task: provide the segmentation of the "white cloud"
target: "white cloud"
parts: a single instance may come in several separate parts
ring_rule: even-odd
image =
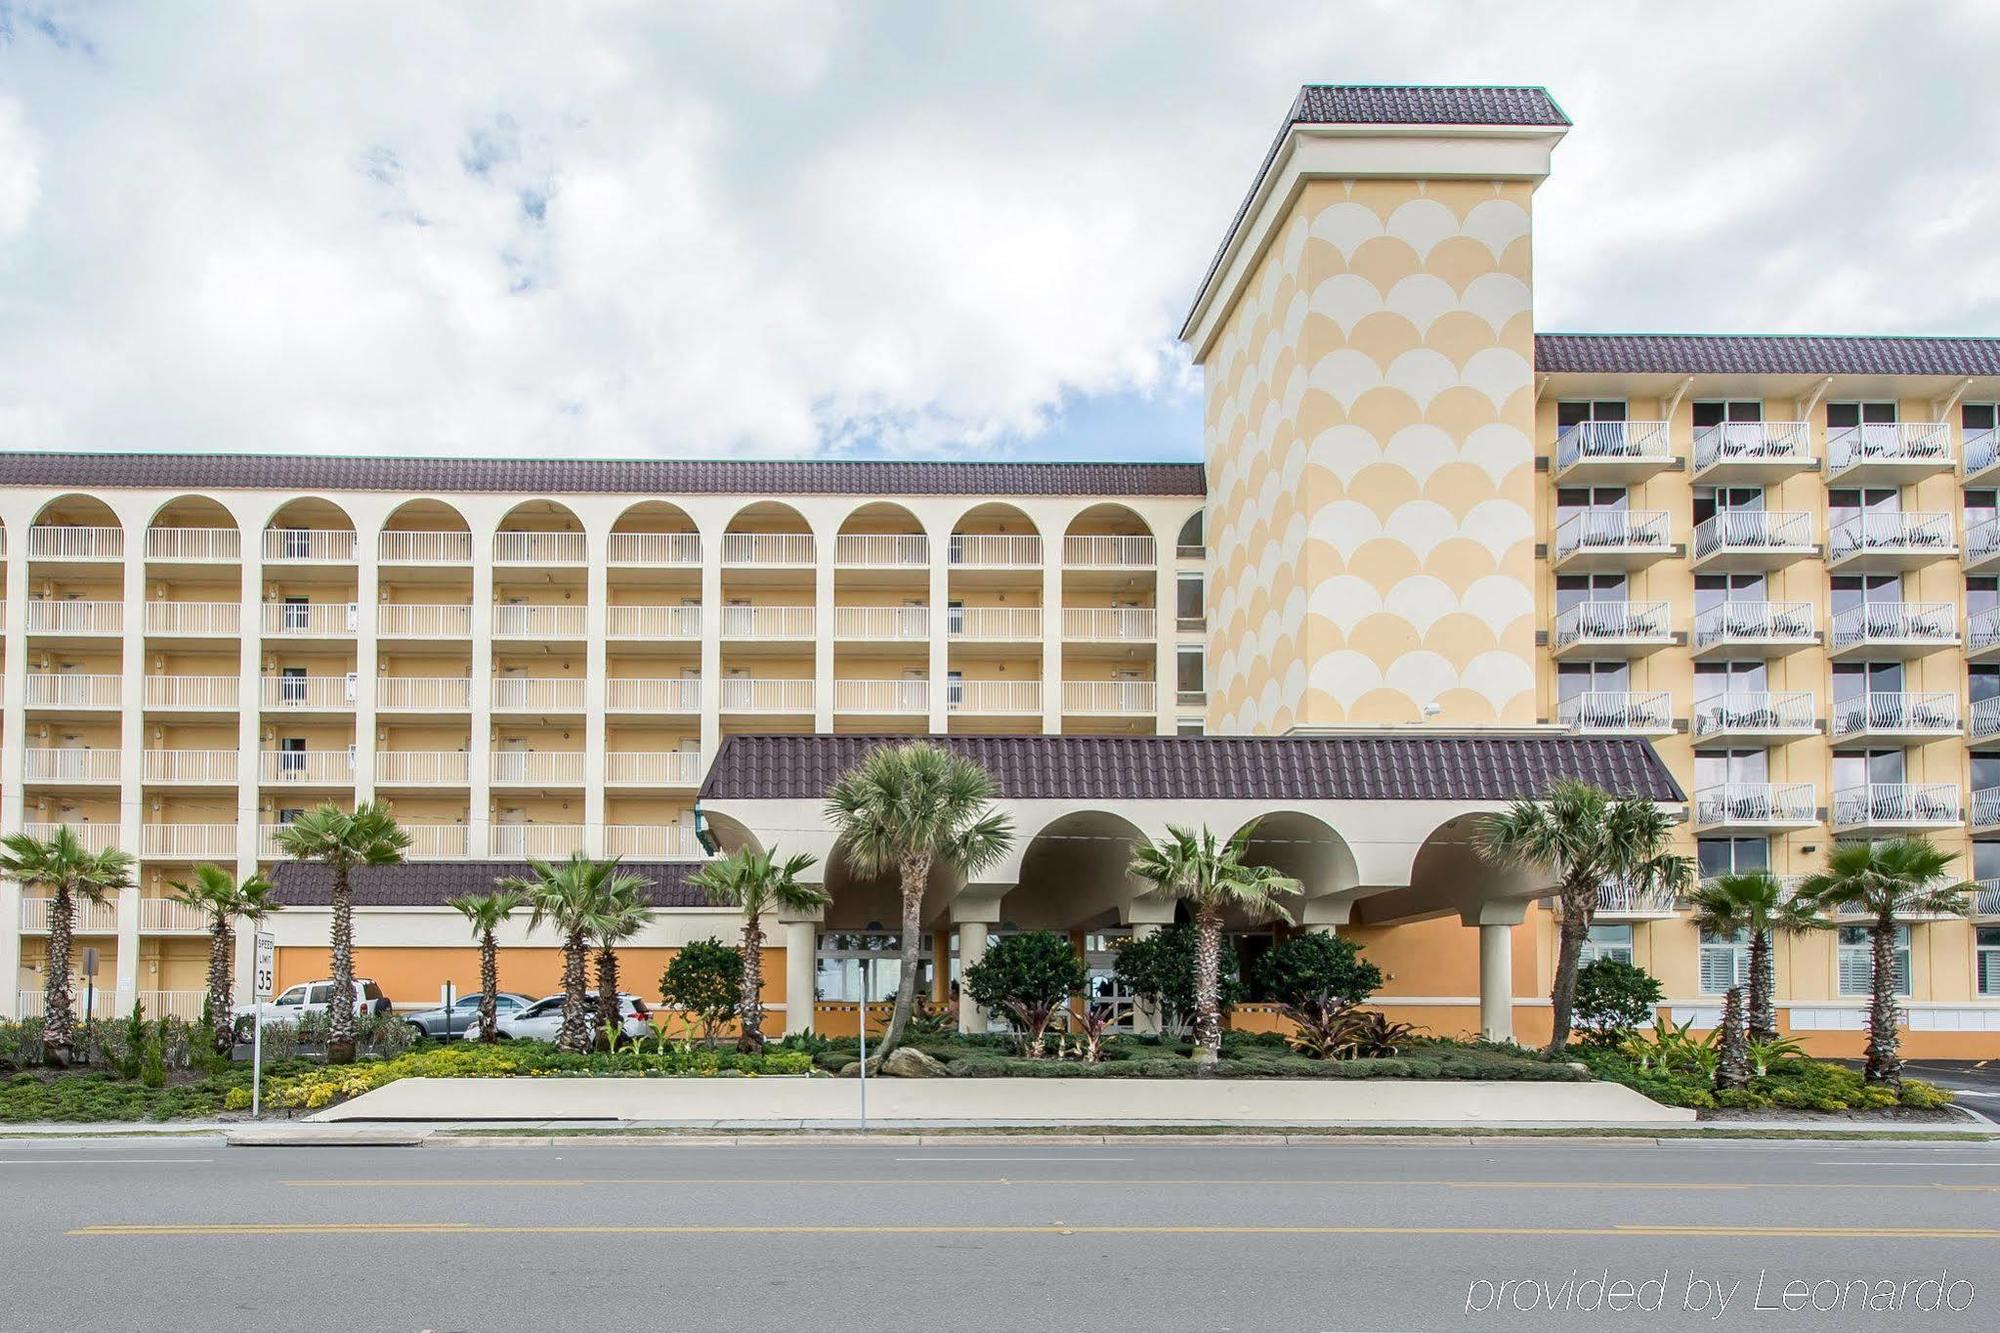
[[[1986,164],[2000,119],[1983,90],[2000,61],[2000,18],[1975,0],[1932,9],[1920,26],[1898,11],[1811,3],[1521,6],[1463,2],[1431,5],[1097,6],[435,6],[227,7],[192,25],[169,7],[0,12],[0,447],[633,454],[1060,450],[1067,405],[1184,397],[1191,385],[1171,332],[1296,85],[1304,80],[1545,82],[1578,122],[1537,202],[1537,320],[1543,327],[1978,332],[2000,329],[1999,199]]]

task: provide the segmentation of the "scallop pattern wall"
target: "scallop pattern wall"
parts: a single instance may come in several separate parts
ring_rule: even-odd
[[[1306,186],[1238,301],[1205,364],[1212,594],[1209,727],[1221,733],[1263,733],[1346,722],[1413,722],[1434,702],[1444,725],[1534,722],[1534,484],[1530,186],[1516,182],[1317,181]]]

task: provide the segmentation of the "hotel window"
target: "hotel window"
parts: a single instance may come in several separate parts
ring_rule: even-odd
[[[1185,522],[1177,538],[1177,558],[1198,559],[1205,555],[1205,514],[1198,511]]]
[[[1828,432],[1853,429],[1864,424],[1891,424],[1897,421],[1897,405],[1894,401],[1882,402],[1831,402],[1826,405]]]
[[[1693,427],[1697,430],[1735,422],[1758,422],[1762,420],[1762,401],[1698,401],[1692,404]]]
[[[1558,575],[1556,582],[1556,611],[1558,615],[1581,603],[1624,603],[1627,599],[1627,582],[1624,574],[1600,574],[1596,575]]]
[[[1722,695],[1739,695],[1760,694],[1767,691],[1767,664],[1760,660],[1697,662],[1694,667],[1695,684],[1694,697],[1698,704]]]
[[[1633,961],[1633,947],[1634,927],[1629,924],[1592,924],[1579,954],[1579,967],[1601,959],[1608,959],[1630,965]]]
[[[1976,932],[1976,956],[1978,993],[1983,996],[2000,996],[2000,926],[1980,926]]]
[[[1760,572],[1722,575],[1697,575],[1695,579],[1695,611],[1699,615],[1725,603],[1763,603],[1767,597],[1765,578]]]
[[[1182,702],[1199,702],[1205,694],[1205,670],[1204,649],[1197,647],[1182,647],[1177,650],[1177,677],[1176,688]]]
[[[1182,719],[1177,722],[1176,731],[1176,736],[1200,736],[1205,735],[1205,725],[1200,719]]]
[[[1697,858],[1699,879],[1706,880],[1726,875],[1767,871],[1770,867],[1769,841],[1764,838],[1703,838],[1697,840]]]
[[[1205,628],[1205,591],[1204,576],[1198,573],[1182,573],[1177,577],[1176,592],[1176,607],[1177,629],[1182,632],[1196,632]]]
[[[1695,784],[1698,790],[1718,788],[1727,785],[1761,785],[1769,782],[1767,749],[1755,748],[1696,752],[1695,761]]]
[[[1700,486],[1693,489],[1692,510],[1692,521],[1697,526],[1723,513],[1741,513],[1761,512],[1765,507],[1765,491],[1759,486],[1720,487]]]
[[[1623,422],[1627,415],[1627,404],[1621,400],[1572,400],[1557,402],[1557,423],[1559,433],[1569,428],[1588,422]]]
[[[2000,408],[1992,403],[1964,404],[1961,409],[1961,423],[1965,457],[1965,471],[1968,475],[1984,470],[2000,457],[2000,429]]]
[[[1965,581],[1966,587],[1966,610],[1968,617],[1975,618],[1983,614],[2000,608],[2000,578],[1989,576],[1968,576]]]
[[[1872,941],[1865,926],[1839,926],[1837,973],[1839,995],[1870,995],[1873,979]],[[1907,997],[1910,993],[1910,929],[1907,924],[1895,927],[1893,963],[1895,994]]]
[[[1748,985],[1750,973],[1747,930],[1724,934],[1702,930],[1699,949],[1699,989],[1703,995],[1720,995],[1735,987]]]

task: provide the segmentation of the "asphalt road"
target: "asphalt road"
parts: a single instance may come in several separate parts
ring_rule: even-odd
[[[1582,1144],[1236,1147],[881,1146],[231,1149],[202,1139],[0,1145],[0,1246],[14,1279],[0,1286],[0,1330],[452,1330],[665,1329],[1404,1330],[1543,1327],[2000,1328],[2000,1147],[1948,1144]],[[1795,1281],[1811,1300],[1845,1309],[1785,1311],[1783,1289]],[[1870,1312],[1864,1299],[1887,1292],[1904,1305]]]

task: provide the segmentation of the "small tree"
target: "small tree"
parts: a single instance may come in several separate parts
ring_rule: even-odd
[[[1132,937],[1118,944],[1113,973],[1121,989],[1158,1014],[1164,1031],[1170,1035],[1184,1036],[1192,1025],[1195,1008],[1195,975],[1198,940],[1192,923],[1178,923],[1163,928],[1146,937]],[[1235,950],[1223,949],[1218,960],[1218,996],[1220,1011],[1225,1014],[1243,999],[1245,991]]]
[[[530,875],[504,878],[497,885],[503,891],[525,893],[531,912],[528,930],[537,930],[544,921],[551,923],[561,938],[563,992],[562,1023],[556,1043],[561,1050],[577,1053],[589,1052],[594,1044],[593,1015],[587,996],[587,963],[590,944],[605,906],[644,882],[620,870],[616,859],[597,861],[578,851],[565,862],[549,863],[530,859]]]
[[[328,1011],[327,1063],[352,1063],[356,1055],[351,871],[358,867],[400,863],[412,840],[392,816],[386,802],[363,802],[351,814],[330,803],[313,809],[277,830],[278,848],[295,860],[323,862],[330,869],[331,999]]]
[[[1718,877],[1697,887],[1688,897],[1694,912],[1694,923],[1699,929],[1728,938],[1746,932],[1749,946],[1749,984],[1747,998],[1747,1028],[1749,1039],[1767,1043],[1777,1040],[1773,938],[1776,933],[1808,931],[1818,924],[1813,911],[1793,899],[1784,885],[1767,871],[1760,870]]]
[[[89,852],[73,829],[63,824],[45,841],[26,834],[7,835],[0,843],[0,872],[16,880],[24,889],[48,894],[47,936],[42,1027],[43,1058],[50,1066],[67,1067],[74,1056],[71,967],[74,914],[78,903],[102,903],[128,886],[135,858],[115,849]],[[16,924],[8,921],[3,928],[13,930]]]
[[[1297,935],[1270,949],[1256,962],[1255,979],[1280,1007],[1282,1013],[1302,1031],[1301,1049],[1322,1054],[1334,1050],[1349,1013],[1383,984],[1380,970],[1360,957],[1360,948],[1354,940],[1320,932]]]
[[[1717,1060],[1713,1086],[1718,1091],[1744,1087],[1750,1079],[1744,1008],[1743,987],[1733,986],[1727,990],[1720,1025]]]
[[[694,1015],[703,1027],[705,1042],[712,1049],[719,1027],[739,1012],[743,963],[741,951],[712,937],[690,942],[679,949],[664,970],[659,984],[663,1000],[668,1007]]]
[[[1598,958],[1578,970],[1573,1027],[1597,1045],[1613,1045],[1654,1020],[1657,1005],[1665,995],[1659,982],[1645,970],[1617,959]]]
[[[206,914],[209,920],[210,952],[204,1020],[212,1030],[215,1055],[228,1058],[235,1037],[232,1023],[235,923],[238,919],[259,922],[278,908],[270,899],[275,887],[257,874],[240,881],[220,866],[204,863],[195,866],[193,880],[170,882],[168,888],[180,899]]]
[[[446,905],[458,911],[466,918],[480,949],[481,994],[480,1011],[480,1040],[487,1043],[497,1042],[497,1000],[498,986],[497,963],[497,929],[516,911],[527,903],[527,895],[519,889],[505,889],[481,895],[463,895],[448,900]]]
[[[611,883],[593,916],[591,932],[598,946],[595,963],[597,978],[597,1027],[614,1044],[621,1028],[620,983],[616,946],[640,933],[651,920],[650,891],[645,881],[636,876],[626,875]]]
[[[762,1050],[762,915],[775,909],[803,913],[823,909],[831,899],[821,884],[803,882],[798,878],[814,864],[817,858],[803,853],[778,862],[775,847],[764,853],[747,847],[702,867],[690,880],[691,885],[702,890],[712,904],[733,906],[743,913],[741,953],[743,964],[739,1008],[742,1018],[739,1050],[749,1054]],[[808,1003],[806,998],[791,1003]]]
[[[1010,1013],[1023,1030],[1024,1053],[1030,1058],[1039,1058],[1049,1021],[1087,984],[1087,970],[1066,936],[1046,931],[1033,931],[998,939],[991,944],[984,959],[965,970],[961,987],[980,1005]]]

